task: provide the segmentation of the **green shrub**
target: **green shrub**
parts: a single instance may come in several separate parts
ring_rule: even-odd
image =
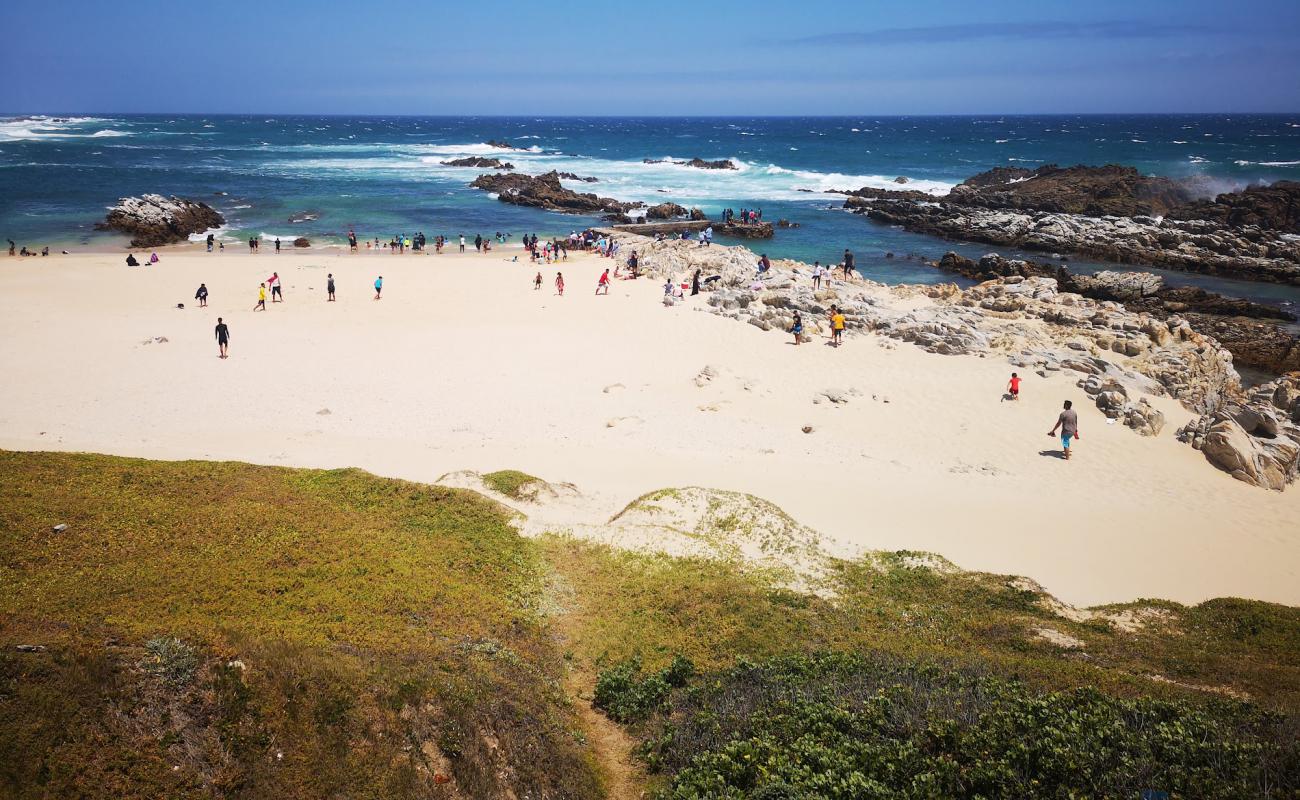
[[[694,673],[693,663],[678,654],[666,668],[647,676],[641,677],[641,663],[639,658],[629,659],[601,672],[597,679],[593,704],[617,721],[627,723],[642,720],[661,708],[674,688],[683,687]]]
[[[1144,789],[1166,790],[1172,798],[1231,799],[1300,797],[1300,730],[1295,719],[1266,713],[1245,704],[1220,702],[1212,707],[1147,699],[1120,699],[1089,689],[1037,694],[1019,682],[943,665],[918,665],[889,658],[826,654],[775,659],[761,664],[740,664],[649,704],[644,751],[651,769],[668,775],[663,798],[944,798],[1137,798]],[[652,677],[637,684],[635,670],[619,665],[623,694],[640,702]]]
[[[188,684],[193,677],[198,664],[198,658],[193,648],[176,637],[156,637],[145,643],[146,656],[141,665],[148,672],[157,676],[170,685],[177,686]]]

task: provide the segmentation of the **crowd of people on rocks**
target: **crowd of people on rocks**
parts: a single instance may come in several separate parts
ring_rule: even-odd
[[[762,222],[762,209],[746,209],[742,208],[739,213],[739,224],[746,225],[753,225]],[[729,224],[736,220],[736,212],[732,209],[728,208],[723,210],[722,215],[724,223]]]

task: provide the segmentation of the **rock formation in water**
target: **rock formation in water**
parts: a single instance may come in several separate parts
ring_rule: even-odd
[[[684,207],[675,203],[668,202],[649,207],[646,212],[646,218],[649,220],[665,220],[686,217],[689,211]]]
[[[723,170],[737,170],[738,166],[729,159],[724,159],[709,161],[697,157],[687,161],[678,161],[667,159],[643,159],[643,163],[652,164],[668,163],[702,169]]]
[[[1197,181],[1142,176],[1133,168],[1115,166],[1062,168],[1051,165],[1032,170],[1003,166],[972,177],[943,197],[866,187],[851,193],[844,206],[877,220],[930,235],[1052,253],[1075,253],[1117,263],[1146,265],[1229,277],[1300,285],[1300,240],[1295,233],[1300,215],[1300,183],[1287,181],[1220,195],[1212,201],[1193,200],[1205,188]]]
[[[439,162],[443,165],[457,167],[470,167],[484,169],[514,170],[514,165],[508,162],[504,162],[496,158],[488,158],[477,156],[469,157]]]
[[[600,213],[625,214],[628,210],[643,207],[643,202],[623,202],[589,193],[580,193],[562,186],[557,172],[552,171],[539,176],[505,173],[479,175],[470,185],[477,188],[496,193],[502,202],[569,213]]]
[[[168,197],[157,194],[147,194],[142,196],[123,198],[109,210],[104,222],[96,224],[96,229],[117,231],[131,235],[130,247],[153,247],[187,240],[190,235],[221,226],[225,221],[221,214],[207,204],[174,196]]]

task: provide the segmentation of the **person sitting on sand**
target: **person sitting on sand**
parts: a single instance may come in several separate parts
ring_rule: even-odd
[[[1059,428],[1065,459],[1069,460],[1071,456],[1071,440],[1081,438],[1079,434],[1077,412],[1072,409],[1072,402],[1067,399],[1064,403],[1064,409],[1059,416],[1056,423],[1047,435],[1054,436]]]
[[[336,300],[335,295],[335,281],[331,273],[327,275],[327,302],[333,302]]]
[[[1021,380],[1016,372],[1013,372],[1009,381],[1008,388],[1008,392],[1012,400],[1018,400],[1019,396],[1019,389]]]
[[[199,308],[207,307],[208,290],[205,283],[201,283],[196,292],[195,297],[199,304]]]
[[[154,264],[158,263],[160,259],[157,253],[155,252],[151,254],[149,262],[150,264]]]
[[[258,301],[253,310],[256,311],[260,310],[265,312],[266,308],[266,284],[262,282],[259,286]]]
[[[133,254],[128,254],[126,261],[127,266],[131,267],[140,266],[138,261]]]
[[[543,278],[542,273],[538,271],[535,276],[533,283],[535,291],[540,289],[543,282]]]
[[[224,359],[228,357],[228,350],[229,334],[228,327],[219,316],[215,331],[215,335],[219,348],[219,358]]]
[[[382,276],[378,276],[374,284],[375,292],[374,300],[381,300],[381,295],[383,283],[383,279]]]
[[[598,280],[598,285],[595,294],[599,295],[602,294],[608,295],[610,279],[609,270],[607,267],[602,273]]]
[[[801,316],[797,310],[793,316],[793,321],[791,331],[794,337],[794,344],[797,345],[801,344],[803,329],[803,325]]]
[[[762,274],[770,270],[771,268],[770,260],[766,254],[762,254],[760,257],[757,268],[758,274]]]

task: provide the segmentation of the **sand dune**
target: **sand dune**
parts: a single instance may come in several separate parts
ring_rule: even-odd
[[[583,496],[557,524],[599,524],[646,490],[693,485],[743,491],[766,498],[827,537],[834,552],[848,554],[862,548],[934,550],[963,567],[1027,575],[1078,606],[1156,596],[1191,602],[1228,594],[1300,605],[1300,490],[1269,492],[1231,480],[1171,434],[1193,416],[1166,397],[1151,400],[1170,420],[1162,436],[1148,440],[1105,420],[1067,376],[1026,376],[1020,403],[1001,401],[1010,366],[1000,360],[932,355],[910,346],[857,335],[838,351],[815,342],[795,348],[788,337],[681,306],[664,308],[654,283],[617,281],[608,297],[593,296],[597,274],[612,262],[582,255],[544,271],[543,290],[531,289],[534,266],[508,261],[517,248],[483,256],[352,255],[320,252],[249,255],[169,251],[155,267],[126,268],[117,254],[0,261],[0,448],[89,451],[160,458],[233,459],[272,464],[360,468],[426,482],[450,471],[513,468],[578,486]],[[1047,433],[1066,398],[1078,400],[1082,436],[1074,461],[1063,463]],[[284,281],[285,302],[254,313],[257,285],[275,269]],[[220,314],[232,329],[231,359],[219,361],[212,328]],[[210,308],[197,309],[192,298],[200,280],[211,290]],[[813,402],[828,387],[847,392],[847,403]],[[336,275],[339,302],[325,303],[325,273]],[[558,267],[569,281],[567,296],[557,297],[551,284]],[[372,301],[372,282],[384,275],[384,300]],[[711,364],[716,375],[695,380]]]

